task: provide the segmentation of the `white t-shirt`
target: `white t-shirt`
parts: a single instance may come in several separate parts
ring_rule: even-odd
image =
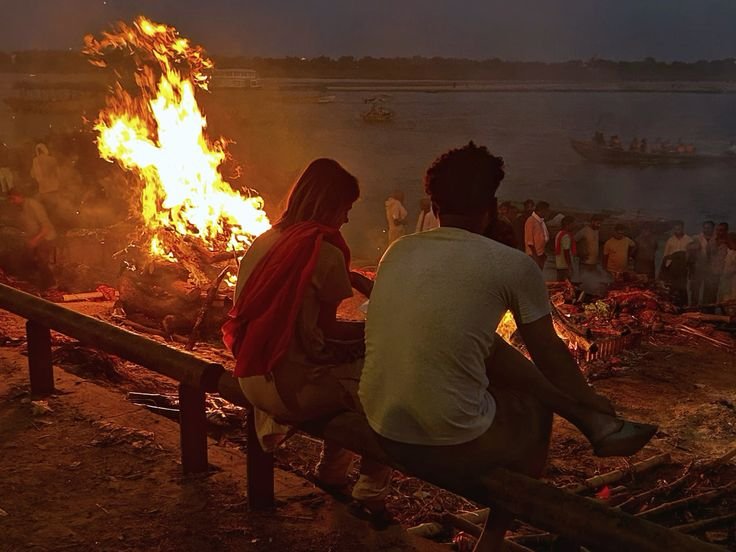
[[[491,354],[497,326],[506,311],[510,309],[519,324],[531,323],[550,313],[547,290],[537,264],[523,253],[477,234],[456,228],[442,227],[401,238],[391,246],[381,260],[368,309],[366,329],[366,359],[360,382],[359,395],[370,426],[383,437],[400,442],[423,445],[451,445],[465,443],[478,437],[490,427],[495,415],[495,402],[489,392],[485,361]]]

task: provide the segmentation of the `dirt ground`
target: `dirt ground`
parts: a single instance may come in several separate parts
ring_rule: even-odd
[[[264,513],[247,512],[245,499],[245,458],[238,444],[238,432],[216,431],[210,447],[211,473],[207,476],[183,477],[179,460],[179,424],[125,401],[126,390],[173,392],[175,385],[142,369],[118,362],[119,373],[114,379],[103,373],[88,374],[55,369],[57,393],[43,402],[29,396],[23,321],[0,310],[0,551],[33,550],[283,550],[306,551],[399,550],[445,550],[449,547],[409,537],[404,528],[471,505],[412,478],[396,475],[389,506],[404,525],[379,532],[349,514],[344,506],[293,473],[308,471],[315,463],[318,444],[306,438],[295,438],[277,457],[277,509]],[[600,391],[612,398],[627,418],[657,422],[661,429],[650,445],[632,459],[596,459],[588,446],[565,422],[557,420],[546,478],[562,487],[665,451],[672,455],[672,462],[636,480],[624,482],[630,489],[647,488],[677,478],[689,463],[716,458],[736,446],[736,361],[732,352],[665,334],[629,354],[591,368],[591,378]],[[669,526],[735,511],[736,503],[729,496],[708,506],[692,508],[655,520]],[[733,463],[694,483],[691,492],[736,481],[736,467]],[[697,535],[734,549],[736,523]],[[73,307],[92,315],[107,316],[110,303],[80,303]],[[517,533],[535,531],[519,525]],[[222,354],[207,348],[209,356]]]

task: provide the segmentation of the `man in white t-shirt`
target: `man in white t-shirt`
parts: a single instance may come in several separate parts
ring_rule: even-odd
[[[392,244],[380,262],[367,316],[365,362],[358,392],[368,421],[387,454],[412,472],[472,498],[488,501],[477,481],[496,465],[538,477],[544,465],[550,437],[552,412],[560,413],[583,431],[599,456],[633,454],[648,442],[656,428],[618,420],[610,402],[589,387],[568,350],[553,328],[547,291],[537,264],[525,254],[481,235],[493,220],[497,211],[495,192],[503,177],[503,160],[472,143],[443,155],[428,169],[425,185],[441,228],[404,237]],[[475,550],[497,550],[514,515],[495,508]],[[510,310],[536,366],[494,333],[505,311]]]

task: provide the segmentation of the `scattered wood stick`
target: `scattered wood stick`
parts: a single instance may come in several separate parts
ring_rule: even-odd
[[[104,299],[104,296],[101,292],[95,291],[93,292],[89,292],[70,294],[66,294],[62,295],[62,300],[65,302],[71,302],[88,300],[93,299]]]
[[[708,314],[699,312],[686,312],[681,315],[682,317],[693,320],[708,322],[728,322],[732,321],[732,317],[725,315]]]
[[[663,513],[689,506],[695,504],[706,504],[728,494],[736,489],[736,482],[707,492],[666,503],[651,509],[635,514],[638,517],[651,517]]]
[[[529,535],[525,535],[513,536],[508,539],[518,544],[532,546],[545,546],[550,544],[556,539],[556,535],[547,532],[545,533],[541,533]]]
[[[736,458],[736,447],[725,453],[720,457],[710,461],[704,463],[700,469],[703,470],[715,469],[729,463],[732,459]]]
[[[177,334],[172,334],[170,335],[159,329],[142,324],[137,323],[127,319],[121,322],[123,324],[138,332],[152,334],[163,338],[169,340],[184,344],[188,342],[186,338]]]
[[[672,482],[643,492],[633,496],[624,502],[615,507],[619,509],[630,509],[644,503],[651,498],[662,494],[666,494],[680,487],[690,478],[692,474],[691,470],[692,464],[687,467],[682,476]]]
[[[482,532],[482,528],[474,522],[455,514],[449,513],[445,513],[442,517],[443,524],[454,527],[471,535],[476,538],[479,538]]]
[[[565,331],[566,337],[573,341],[584,351],[597,352],[597,345],[594,340],[588,339],[585,334],[586,332],[572,323],[553,305],[553,318]]]
[[[696,532],[705,529],[720,525],[736,519],[736,512],[724,515],[676,526],[670,528],[673,530],[688,533]]]
[[[443,523],[465,532],[476,538],[479,538],[482,532],[482,528],[471,521],[458,515],[450,513],[445,513],[442,517]],[[504,552],[533,552],[532,550],[518,543],[508,539],[505,539],[503,548]]]
[[[682,333],[695,336],[710,342],[715,345],[725,348],[729,349],[733,348],[733,344],[720,340],[708,335],[703,332],[685,324],[680,324],[675,328]]]
[[[200,328],[210,307],[211,307],[221,283],[226,274],[231,270],[231,266],[226,266],[212,282],[205,299],[201,307],[197,318],[185,347],[185,349],[189,351],[193,350],[200,333]]]
[[[444,531],[445,527],[442,523],[434,522],[427,522],[407,529],[407,532],[419,537],[431,538],[441,534]],[[479,524],[484,523],[489,513],[489,509],[485,508],[477,511],[469,512],[465,512],[457,515],[457,517],[464,519],[472,523]]]
[[[669,453],[663,453],[634,464],[625,469],[619,469],[587,479],[582,483],[564,489],[575,494],[591,490],[620,481],[629,475],[639,474],[653,468],[669,462],[671,458]]]

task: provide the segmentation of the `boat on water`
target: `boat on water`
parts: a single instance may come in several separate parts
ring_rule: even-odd
[[[364,99],[364,103],[370,104],[370,108],[366,112],[361,113],[361,117],[364,122],[371,123],[384,123],[393,121],[395,115],[394,111],[384,105],[385,102],[389,96],[383,95],[378,96]]]
[[[726,153],[720,155],[708,154],[649,151],[634,151],[602,145],[591,140],[586,141],[582,140],[570,139],[571,145],[574,150],[585,159],[597,163],[625,166],[654,167],[658,166],[667,167],[692,167],[714,165],[726,165],[736,167],[736,154]]]
[[[29,80],[22,80],[14,84],[8,97],[4,98],[4,101],[12,111],[19,113],[38,113],[61,112],[82,113],[95,110],[103,105],[105,88],[101,83],[91,82],[49,82]]]
[[[222,89],[259,89],[262,87],[257,71],[249,69],[239,69],[217,69],[212,73],[211,82],[211,86],[213,90]]]

